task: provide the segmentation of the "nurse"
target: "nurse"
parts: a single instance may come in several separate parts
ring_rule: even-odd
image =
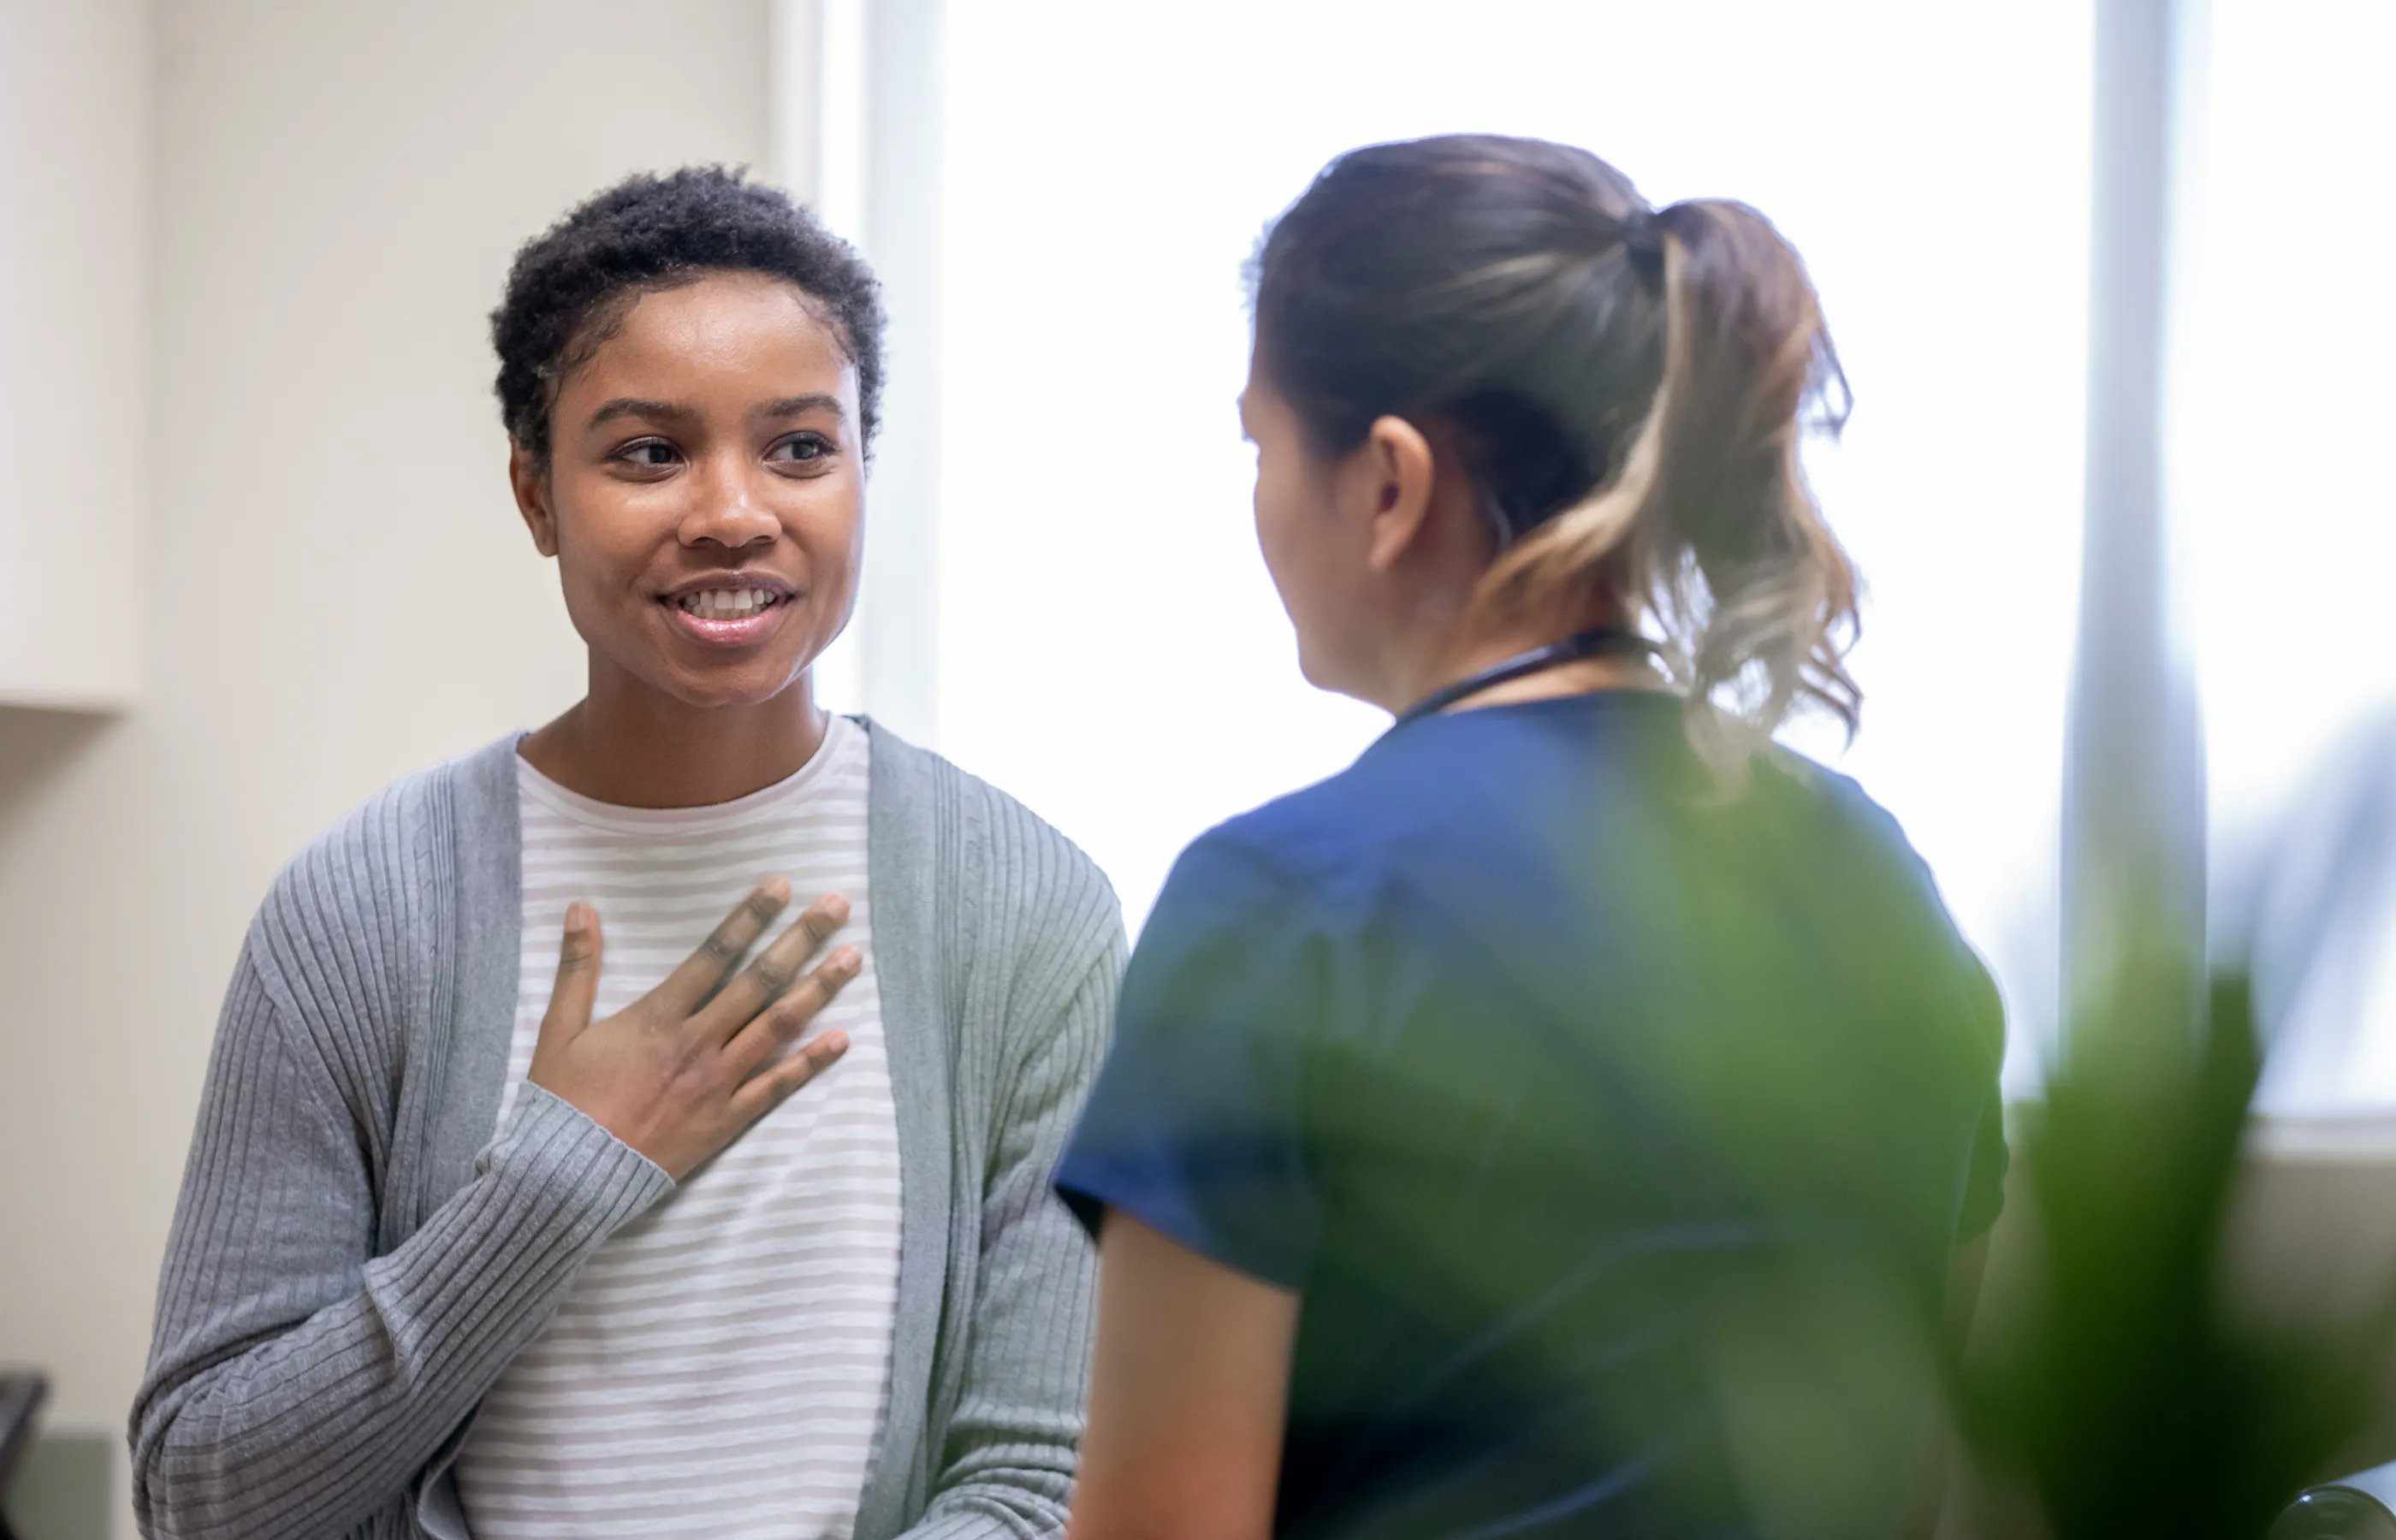
[[[1800,474],[1800,429],[1843,385],[1805,269],[1771,224],[1745,205],[1701,200],[1654,210],[1613,166],[1560,144],[1479,136],[1376,145],[1336,159],[1267,234],[1253,264],[1254,350],[1241,416],[1257,450],[1256,529],[1311,683],[1386,708],[1396,722],[1349,770],[1215,829],[1183,853],[1134,952],[1111,1054],[1056,1181],[1101,1243],[1098,1350],[1073,1533],[1106,1536],[1884,1534],[1897,1527],[1921,1466],[1921,1396],[1944,1300],[2000,1205],[1999,1001],[1895,822],[1850,780],[1773,745],[1773,731],[1803,707],[1854,728],[1861,701],[1844,662],[1857,580]]]

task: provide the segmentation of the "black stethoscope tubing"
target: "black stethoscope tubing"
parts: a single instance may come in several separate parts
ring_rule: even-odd
[[[1431,693],[1397,716],[1391,730],[1446,710],[1459,701],[1498,685],[1558,666],[1601,656],[1657,653],[1657,644],[1634,632],[1608,626],[1585,630],[1562,640],[1519,654]]]

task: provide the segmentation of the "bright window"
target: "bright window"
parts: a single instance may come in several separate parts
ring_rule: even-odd
[[[2197,156],[2199,194],[2184,246],[2190,286],[2176,341],[2171,494],[2186,555],[2216,858],[2232,905],[2261,845],[2296,861],[2366,830],[2338,823],[2322,772],[2343,758],[2348,793],[2357,776],[2396,782],[2396,762],[2361,763],[2351,752],[2356,732],[2396,703],[2390,572],[2396,572],[2396,491],[2387,465],[2396,415],[2396,308],[2387,277],[2396,226],[2388,193],[2388,153],[2396,143],[2396,97],[2385,86],[2396,55],[2396,8],[2319,0],[2215,0]],[[2396,1105],[2396,851],[2381,845],[2341,907],[2376,912],[2321,915],[2319,933],[2330,949],[2306,979],[2259,976],[2268,997],[2285,989],[2288,1030],[2264,1105],[2281,1112]],[[2312,877],[2285,870],[2276,921],[2305,924],[2291,906]]]
[[[1856,670],[1868,694],[1863,731],[1852,749],[1801,730],[1796,741],[1857,776],[1901,818],[2010,997],[2019,1067],[2033,1062],[2053,1008],[2056,822],[2079,555],[2088,221],[2090,17],[2086,1],[1978,8],[1885,0],[1658,6],[1501,0],[1470,8],[1389,0],[1231,0],[1201,7],[1023,0],[950,8],[939,705],[942,750],[1017,794],[1079,841],[1111,874],[1137,927],[1179,847],[1213,822],[1340,767],[1380,729],[1379,713],[1308,688],[1249,526],[1250,458],[1233,418],[1248,343],[1239,272],[1263,226],[1334,153],[1367,141],[1471,128],[1581,143],[1616,163],[1658,205],[1691,194],[1741,197],[1771,216],[1809,259],[1857,398],[1847,437],[1810,459],[1828,512],[1870,584]]]

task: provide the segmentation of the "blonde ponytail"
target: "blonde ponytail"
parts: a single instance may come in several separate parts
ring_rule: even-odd
[[[1719,771],[1734,779],[1794,709],[1809,704],[1828,710],[1853,735],[1862,697],[1843,659],[1858,629],[1855,571],[1822,517],[1803,474],[1798,441],[1809,419],[1834,430],[1844,417],[1844,383],[1803,261],[1764,218],[1742,203],[1707,201],[1680,204],[1627,227],[1629,240],[1654,239],[1662,291],[1663,366],[1659,385],[1617,474],[1581,501],[1533,529],[1494,564],[1481,589],[1484,610],[1515,617],[1586,614],[1592,593],[1610,597],[1645,617],[1686,697],[1691,739]]]

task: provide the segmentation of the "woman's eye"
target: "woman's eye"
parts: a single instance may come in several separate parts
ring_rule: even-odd
[[[771,460],[811,462],[828,458],[836,452],[836,446],[821,434],[810,433],[792,434],[776,442],[768,450],[767,458]]]
[[[665,440],[650,438],[634,441],[622,446],[615,452],[614,458],[624,462],[644,468],[660,468],[672,464],[678,457],[672,445]]]

